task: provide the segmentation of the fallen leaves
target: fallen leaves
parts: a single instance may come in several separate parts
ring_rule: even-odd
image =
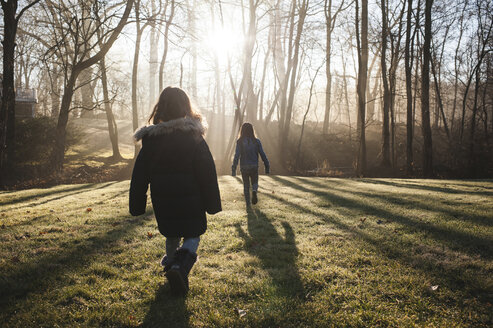
[[[19,236],[15,236],[16,241],[17,240],[21,240],[26,239],[31,237],[30,233],[26,232],[25,234]]]
[[[91,212],[92,210],[92,208],[88,208],[87,207],[86,212]]]
[[[244,310],[236,308],[236,311],[238,315],[241,319],[243,317],[248,313]]]
[[[151,232],[147,232],[147,237],[150,239],[154,237],[154,234]]]
[[[435,291],[438,290],[439,286],[440,285],[433,285],[431,286],[430,287],[431,291]]]

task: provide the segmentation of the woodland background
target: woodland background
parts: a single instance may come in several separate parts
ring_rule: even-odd
[[[476,178],[492,176],[493,94],[493,28],[492,2],[487,0],[384,0],[380,1],[318,0],[249,0],[207,1],[187,0],[67,1],[37,0],[33,1],[1,0],[3,60],[0,155],[2,186],[15,186],[27,181],[77,181],[77,175],[92,179],[128,178],[138,146],[132,144],[131,133],[145,123],[161,89],[169,85],[183,87],[208,125],[207,139],[221,174],[229,173],[234,145],[240,125],[246,121],[253,123],[277,174],[392,177],[435,177]],[[16,97],[23,90],[35,90],[37,97],[35,113],[29,117],[16,116]]]

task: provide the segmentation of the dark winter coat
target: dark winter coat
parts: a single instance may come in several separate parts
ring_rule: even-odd
[[[216,172],[212,156],[206,143],[202,136],[204,129],[200,121],[190,118],[182,118],[141,128],[134,135],[135,140],[142,140],[142,146],[135,163],[132,175],[129,204],[131,214],[135,216],[145,213],[148,185],[150,185],[152,203],[159,230],[165,237],[196,237],[206,232],[206,213],[214,214],[222,210]]]

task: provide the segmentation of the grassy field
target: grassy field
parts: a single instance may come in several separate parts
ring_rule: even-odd
[[[64,185],[51,188],[0,193],[0,327],[384,327],[492,327],[493,320],[493,181],[370,179],[339,179],[261,176],[259,203],[247,212],[242,197],[241,179],[230,177],[220,177],[224,212],[209,217],[209,226],[199,248],[199,259],[190,276],[191,291],[186,298],[172,297],[158,262],[163,254],[164,238],[158,233],[150,206],[146,215],[134,218],[127,213],[128,181],[96,184]]]

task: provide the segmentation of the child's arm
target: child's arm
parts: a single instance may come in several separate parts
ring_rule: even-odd
[[[214,161],[207,144],[204,139],[202,140],[195,154],[194,163],[196,176],[199,183],[199,186],[205,209],[209,214],[214,214],[222,210],[216,171]]]
[[[232,176],[236,176],[236,172],[239,159],[240,155],[239,143],[237,141],[236,146],[235,154],[232,167]]]
[[[147,196],[147,192],[149,180],[148,170],[144,154],[144,148],[142,148],[138,155],[133,169],[129,195],[129,208],[131,215],[136,216],[140,215],[145,213],[146,207]]]
[[[265,167],[265,173],[268,174],[270,173],[270,164],[264,151],[262,147],[262,145],[259,139],[257,139],[259,147],[259,153],[264,163]]]

